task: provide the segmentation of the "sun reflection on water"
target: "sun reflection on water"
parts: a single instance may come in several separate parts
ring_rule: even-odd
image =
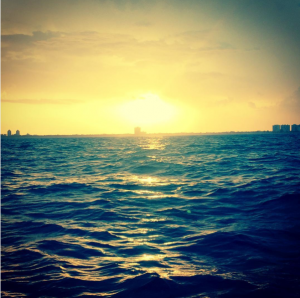
[[[152,177],[148,176],[150,177],[144,177],[138,178],[138,181],[142,184],[156,184],[160,182],[160,181],[161,180],[156,177]]]
[[[167,144],[167,140],[162,137],[157,137],[159,138],[145,138],[139,139],[139,143],[138,146],[143,149],[148,150],[164,150]]]

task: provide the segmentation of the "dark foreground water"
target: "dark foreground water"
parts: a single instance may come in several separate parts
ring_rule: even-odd
[[[245,297],[300,297],[300,134],[230,135],[149,138],[138,138],[2,139],[2,297]]]

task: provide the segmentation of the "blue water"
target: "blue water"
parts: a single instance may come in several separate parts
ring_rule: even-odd
[[[2,139],[2,297],[231,297],[300,297],[300,134],[217,135],[171,137],[119,138],[36,138]]]

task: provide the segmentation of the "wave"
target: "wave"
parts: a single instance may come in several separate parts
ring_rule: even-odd
[[[298,151],[299,136],[290,137],[270,135],[227,135],[150,138],[22,139],[2,140],[2,297],[213,297],[297,297],[299,293],[300,265],[300,224],[299,209],[300,201],[299,170],[297,166],[300,162]]]

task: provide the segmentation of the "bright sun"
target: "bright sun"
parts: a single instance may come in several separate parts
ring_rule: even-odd
[[[159,98],[159,96],[151,93],[147,93],[142,95],[137,99],[127,102],[120,106],[118,109],[120,116],[128,121],[132,124],[141,126],[168,122],[177,114],[177,109],[173,106],[165,102]]]

